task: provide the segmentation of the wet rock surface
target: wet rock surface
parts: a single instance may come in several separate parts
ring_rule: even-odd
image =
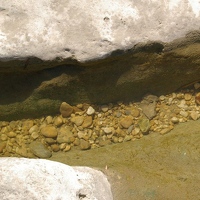
[[[140,199],[153,199],[157,200],[168,199],[198,199],[199,193],[198,186],[200,182],[199,172],[200,148],[199,149],[200,137],[199,133],[200,125],[199,121],[200,115],[200,110],[198,101],[199,95],[199,91],[195,89],[189,89],[175,93],[156,97],[156,104],[153,109],[156,114],[151,120],[146,116],[147,108],[144,112],[140,104],[150,98],[152,103],[152,95],[146,96],[142,102],[131,102],[127,103],[119,102],[116,104],[111,103],[102,105],[79,104],[73,107],[73,111],[70,116],[65,118],[61,115],[53,116],[47,116],[37,119],[26,119],[14,121],[0,121],[0,155],[4,157],[13,157],[46,158],[65,163],[69,165],[79,165],[95,167],[101,170],[108,176],[111,183],[115,200]]]
[[[96,149],[92,149],[88,151],[76,151],[76,150],[65,153],[54,153],[50,159],[71,165],[80,165],[94,167],[103,171],[108,177],[112,189],[113,195],[115,200],[125,200],[129,199],[134,200],[142,200],[146,199],[153,200],[171,199],[169,200],[181,199],[185,200],[192,199],[198,199],[200,194],[199,188],[200,180],[200,150],[199,146],[200,140],[200,120],[180,124],[173,130],[169,133],[165,135],[151,134],[137,141],[105,146],[102,148]]]
[[[51,116],[47,116],[37,119],[26,119],[8,122],[6,121],[0,121],[0,155],[5,156],[13,156],[34,157],[34,156],[42,158],[51,156],[51,152],[55,152],[62,151],[66,152],[72,149],[88,150],[112,144],[134,141],[154,132],[163,135],[174,129],[178,124],[193,120],[198,120],[200,117],[200,109],[197,100],[199,94],[199,90],[189,89],[166,95],[162,95],[158,97],[154,95],[148,95],[140,102],[131,102],[127,103],[119,102],[115,104],[113,102],[106,105],[90,105],[85,103],[74,106],[69,117],[62,117],[62,108],[61,110],[61,115]],[[71,108],[72,106],[65,102],[60,105],[61,109],[64,104]]]

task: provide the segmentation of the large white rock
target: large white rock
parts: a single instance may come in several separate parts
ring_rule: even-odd
[[[86,167],[71,167],[57,162],[40,159],[12,158],[0,158],[0,199],[3,200],[47,200],[77,200],[81,199],[88,200],[113,200],[111,191],[110,186],[105,176],[102,172]]]
[[[8,0],[10,1],[0,0],[0,60],[30,57],[37,57],[43,60],[51,60],[58,57],[62,59],[70,58],[75,59],[81,62],[101,58],[118,49],[127,49],[132,47],[137,43],[142,42],[159,40],[165,42],[169,42],[175,39],[182,37],[188,32],[192,30],[199,30],[200,26],[199,20],[200,18],[200,0],[194,0],[125,0],[121,1],[115,0],[69,0],[65,1],[61,0]]]

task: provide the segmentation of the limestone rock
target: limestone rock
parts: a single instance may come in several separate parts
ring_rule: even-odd
[[[48,2],[44,0],[35,0],[33,5],[27,1],[0,1],[1,12],[0,31],[0,90],[3,95],[0,100],[0,120],[8,120],[46,116],[57,113],[62,102],[65,101],[72,105],[76,105],[85,102],[104,104],[111,102],[135,100],[150,92],[156,95],[168,94],[186,85],[193,84],[200,76],[199,43],[200,33],[199,16],[200,4],[199,0],[173,1],[169,0],[157,1],[134,1],[126,0],[122,1],[110,0],[110,2],[93,0],[62,1],[60,0]],[[68,106],[66,111],[61,107],[62,115],[68,117],[72,111],[72,106]],[[24,27],[19,29],[15,27]]]
[[[113,200],[110,185],[106,177],[102,172],[86,167],[72,167],[56,162],[40,159],[11,158],[0,158],[0,175],[1,179],[0,186],[0,200],[14,199],[18,199],[22,200],[29,199],[52,199],[69,200],[90,199]]]
[[[69,103],[63,102],[60,107],[60,110],[62,117],[68,117],[72,114],[73,110],[73,107],[68,104]]]
[[[40,158],[47,158],[51,157],[52,154],[41,142],[37,141],[33,141],[29,146],[30,149],[32,153],[36,156]]]
[[[0,26],[2,30],[1,42],[3,47],[0,56],[3,58],[20,57],[18,58],[31,57],[36,57],[42,60],[52,60],[58,58],[67,59],[74,58],[81,62],[101,58],[113,51],[119,49],[123,50],[140,42],[155,41],[161,41],[168,42],[178,38],[185,34],[190,30],[198,29],[199,25],[198,21],[199,17],[199,3],[192,1],[186,2],[182,1],[178,1],[174,3],[160,1],[155,3],[150,1],[147,5],[146,1],[130,3],[128,0],[122,2],[118,2],[111,0],[108,2],[92,0],[89,4],[86,0],[69,1],[65,2],[60,0],[48,5],[45,0],[38,0],[32,6],[27,2],[12,3],[9,1],[3,3],[2,7],[3,11]],[[18,27],[23,25],[27,27],[19,30],[14,26]],[[36,28],[31,25],[39,23],[42,24]],[[48,26],[48,37],[46,37],[46,29]],[[38,2],[42,11],[38,10]],[[84,6],[86,12],[81,12]],[[15,34],[15,38],[12,38],[13,31]],[[14,15],[12,8],[16,11]],[[73,13],[77,13],[75,18]],[[146,25],[141,27],[141,23]],[[172,21],[175,23],[168,23]],[[38,32],[41,34],[38,36]]]

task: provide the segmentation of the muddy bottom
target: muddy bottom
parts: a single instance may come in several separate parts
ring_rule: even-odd
[[[73,166],[87,166],[99,169],[107,175],[111,184],[114,200],[192,200],[196,200],[200,199],[200,121],[198,120],[177,125],[171,132],[165,135],[159,135],[155,133],[145,136],[141,139],[136,141],[110,145],[102,148],[88,150],[88,151],[73,150],[69,152],[62,152],[54,153],[50,160],[58,161]]]

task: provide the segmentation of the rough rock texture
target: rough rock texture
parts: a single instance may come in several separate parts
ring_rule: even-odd
[[[137,99],[148,93],[157,95],[169,93],[183,86],[200,80],[200,32],[199,17],[200,4],[198,0],[175,1],[169,0],[153,1],[134,1],[126,0],[121,3],[117,1],[95,0],[89,1],[52,1],[40,0],[32,2],[23,0],[19,1],[6,1],[0,0],[0,89],[1,93],[0,106],[0,119],[11,120],[15,118],[34,117],[58,112],[62,100],[73,105],[81,102],[104,103],[121,100],[128,100]]]
[[[113,200],[111,191],[110,186],[105,176],[102,172],[86,167],[73,167],[56,162],[46,160],[38,159],[10,158],[0,158],[0,171],[1,181],[0,186],[1,190],[0,195],[0,199],[4,200],[13,199],[18,199],[22,200],[29,199],[31,200],[36,199],[52,200],[50,199],[71,200],[76,200],[83,199],[87,200],[91,199],[104,200]]]

